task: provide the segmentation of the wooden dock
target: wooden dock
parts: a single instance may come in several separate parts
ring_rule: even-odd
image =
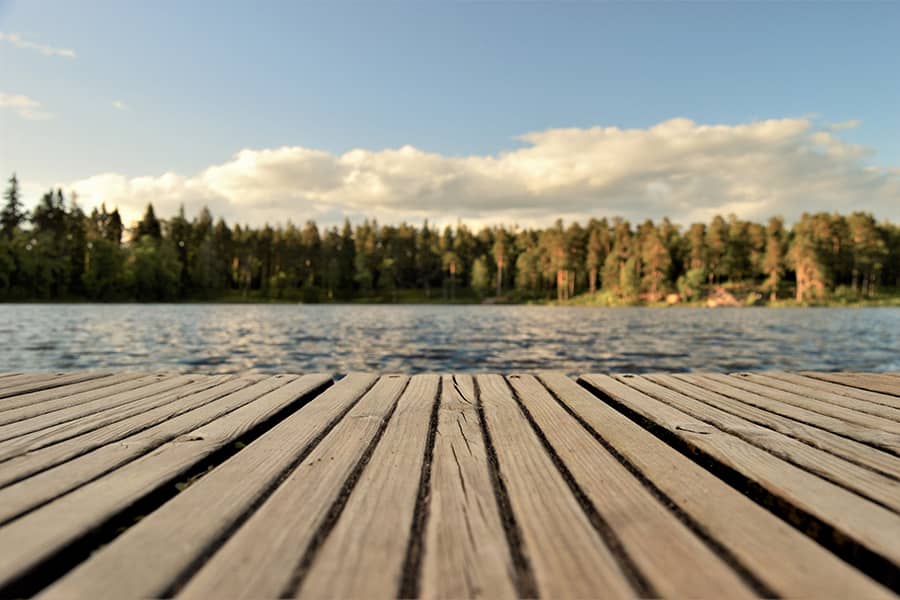
[[[85,372],[0,375],[0,595],[81,598],[464,597],[684,597],[895,598],[900,588],[900,374],[784,373],[609,375],[346,375],[335,382],[330,374],[228,376]]]

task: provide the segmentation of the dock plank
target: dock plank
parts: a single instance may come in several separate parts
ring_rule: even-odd
[[[420,595],[427,599],[484,598],[516,598],[516,573],[505,536],[499,508],[491,483],[487,453],[476,408],[476,394],[473,377],[469,375],[443,375],[442,388],[434,451]]]
[[[328,376],[308,375],[296,379],[282,378],[285,384],[225,415],[157,448],[148,454],[0,528],[0,595],[7,596],[19,583],[68,546],[162,486],[168,484],[205,458],[268,420],[283,410],[317,392],[331,380]]]
[[[669,374],[651,373],[641,377],[711,405],[753,423],[783,434],[877,472],[900,482],[900,457],[885,452],[877,451],[871,446],[818,427],[794,420],[789,418],[708,390]]]
[[[386,428],[333,528],[314,557],[308,571],[290,595],[305,598],[403,597],[417,594],[415,588],[404,589],[404,571],[411,551],[412,537],[419,535],[414,519],[423,467],[431,469],[425,458],[432,439],[429,429],[439,401],[440,378],[436,375],[414,375],[403,393]]]
[[[700,376],[705,379],[718,381],[732,387],[741,389],[776,400],[783,404],[791,405],[862,426],[872,430],[888,432],[896,436],[896,440],[900,443],[900,424],[890,419],[861,412],[854,409],[821,400],[817,397],[793,393],[780,389],[757,383],[749,377],[731,377],[727,375],[716,373],[707,373]]]
[[[673,374],[672,376],[715,393],[800,422],[805,423],[886,451],[900,456],[900,437],[892,433],[875,430],[860,424],[847,422],[843,419],[782,402],[723,382],[696,374]]]
[[[68,397],[43,403],[34,407],[25,407],[7,412],[0,416],[0,442],[15,438],[60,424],[101,413],[108,413],[117,407],[121,407],[166,391],[196,382],[206,378],[195,376],[181,376],[169,378],[152,377],[125,382],[112,388],[107,394],[86,399],[82,398],[73,399]],[[38,409],[52,404],[51,410],[46,411]]]
[[[668,499],[700,531],[721,548],[720,553],[761,581],[770,592],[761,595],[788,597],[894,597],[887,590],[844,562],[696,463],[673,449],[649,431],[570,379],[558,374],[541,374],[541,382],[578,418],[609,444]],[[629,388],[610,378],[608,393],[617,396]]]
[[[577,380],[560,373],[497,375],[347,375],[334,383],[330,375],[213,375],[96,372],[0,374],[0,390],[15,391],[0,400],[0,597],[82,598],[165,597],[420,597],[424,598],[601,597],[900,597],[900,395],[872,390],[900,383],[898,374],[838,373],[853,385],[792,372],[584,375]]]
[[[19,408],[36,405],[40,403],[78,395],[93,391],[95,393],[85,396],[90,399],[104,397],[112,392],[108,388],[117,384],[151,376],[151,374],[126,372],[114,374],[108,377],[97,378],[74,384],[33,392],[20,394],[0,400],[0,418],[5,417],[4,412]],[[163,378],[164,374],[156,374],[156,378]],[[0,420],[0,423],[9,421]]]
[[[64,372],[27,372],[23,373],[15,373],[0,381],[0,392],[6,389],[20,385],[24,383],[48,381],[56,377],[60,377],[67,374]]]
[[[766,371],[766,376],[783,380],[814,390],[824,391],[862,400],[900,410],[900,398],[893,396],[852,387],[837,383],[826,381],[795,373],[780,371]]]
[[[184,396],[177,405],[166,405],[144,414],[106,427],[81,437],[39,450],[0,465],[0,479],[8,486],[0,489],[0,523],[4,523],[19,515],[97,478],[153,450],[161,445],[249,403],[287,383],[291,379],[274,377],[257,383],[252,377],[228,381],[213,388]]]
[[[770,454],[734,436],[716,428],[605,375],[585,375],[584,379],[623,407],[665,431],[692,451],[729,469],[768,494],[791,506],[794,518],[804,515],[815,519],[814,527],[826,526],[854,545],[844,548],[856,556],[865,556],[865,562],[882,577],[893,578],[900,570],[900,546],[895,541],[900,538],[900,517],[886,509]]]
[[[365,374],[350,374],[164,505],[43,592],[42,597],[64,598],[150,598],[171,596],[223,539],[231,533],[276,486],[279,480],[312,450],[320,439],[375,383],[377,376]]]
[[[801,371],[800,373],[806,376],[875,392],[891,395],[896,397],[900,397],[900,382],[895,377],[889,376],[884,376],[874,373],[824,372]]]
[[[99,371],[95,372],[85,372],[50,374],[25,375],[22,380],[17,380],[13,383],[5,382],[0,388],[0,399],[21,394],[55,388],[90,380],[109,376],[113,373],[106,371]]]
[[[175,402],[187,396],[216,386],[234,377],[229,375],[205,377],[193,382],[178,385],[149,394],[145,397],[109,409],[82,416],[9,439],[0,444],[0,463],[91,432],[117,423],[126,422],[129,418],[151,412],[156,408]],[[249,382],[253,377],[242,378]],[[182,408],[183,404],[175,408]]]
[[[487,428],[497,455],[499,474],[507,489],[512,510],[519,528],[535,582],[537,595],[549,597],[592,597],[600,591],[607,597],[634,597],[638,592],[637,585],[624,570],[619,560],[601,538],[520,410],[506,381],[500,375],[480,375],[476,377]]]
[[[544,386],[533,376],[513,375],[506,377],[531,417],[584,493],[600,514],[605,526],[615,535],[622,552],[626,552],[651,586],[652,596],[673,597],[755,597],[754,591],[725,563],[652,494],[628,469],[557,403]]]
[[[364,467],[367,452],[380,436],[409,380],[404,375],[382,377],[264,502],[199,570],[177,596],[183,598],[204,598],[218,597],[241,598],[282,597],[291,593],[299,582],[297,578],[305,556],[336,504],[346,500],[355,470]]]
[[[687,414],[722,431],[729,433],[792,464],[857,493],[895,512],[900,512],[900,482],[818,449],[771,429],[761,426],[680,392],[683,388],[671,389],[641,376],[616,376],[619,381],[655,399],[674,407]]]
[[[850,398],[844,395],[825,390],[812,388],[774,377],[767,376],[764,372],[760,374],[752,373],[740,373],[731,376],[731,378],[737,377],[786,392],[811,398],[874,416],[891,420],[895,422],[900,421],[900,408],[895,408],[860,398]]]

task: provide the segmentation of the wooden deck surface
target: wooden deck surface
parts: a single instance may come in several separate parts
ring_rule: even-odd
[[[900,588],[900,374],[779,372],[624,375],[368,375],[212,375],[97,372],[0,374],[0,597],[134,598],[407,597],[440,598],[688,597],[895,598]]]

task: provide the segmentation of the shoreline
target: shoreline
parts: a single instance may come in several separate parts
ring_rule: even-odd
[[[122,300],[102,301],[78,299],[30,300],[0,300],[0,305],[186,305],[299,305],[322,306],[465,306],[469,307],[484,306],[537,306],[557,308],[573,307],[578,308],[625,308],[676,309],[680,308],[707,309],[711,310],[728,308],[733,309],[756,308],[776,309],[797,308],[827,309],[832,308],[900,308],[900,296],[853,302],[813,302],[779,301],[775,303],[742,304],[715,306],[709,306],[703,301],[680,302],[675,304],[638,302],[630,303],[625,302],[610,304],[572,301],[538,300],[503,302],[467,300],[445,301],[392,301],[371,299],[313,302],[307,302],[291,299],[261,298],[255,297],[241,298],[185,299],[173,301],[148,301]]]

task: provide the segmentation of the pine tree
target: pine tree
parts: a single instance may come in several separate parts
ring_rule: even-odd
[[[138,224],[135,230],[135,239],[138,240],[146,236],[159,241],[162,237],[162,231],[160,222],[156,217],[152,204],[148,204],[146,211],[142,219]]]
[[[763,269],[767,275],[766,286],[770,292],[770,301],[774,303],[777,299],[777,291],[784,272],[785,234],[782,218],[774,217],[769,220],[766,235],[765,254],[763,260]]]
[[[586,251],[585,266],[588,271],[589,283],[589,291],[592,295],[597,291],[598,285],[598,275],[603,266],[611,247],[609,232],[609,228],[606,219],[599,221],[592,219],[588,226],[589,233]]]
[[[10,240],[18,228],[26,220],[26,214],[21,201],[19,185],[16,174],[14,172],[8,181],[8,187],[4,195],[5,204],[0,214],[0,232]]]
[[[671,263],[671,256],[658,230],[657,230],[650,221],[641,244],[641,262],[644,282],[652,301],[658,300],[661,294],[666,276]]]

